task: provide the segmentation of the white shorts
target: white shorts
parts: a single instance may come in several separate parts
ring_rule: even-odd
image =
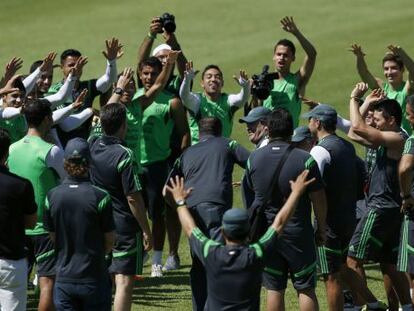
[[[16,260],[0,259],[0,310],[15,311],[22,311],[26,310],[27,296],[27,261],[25,257],[24,259]]]

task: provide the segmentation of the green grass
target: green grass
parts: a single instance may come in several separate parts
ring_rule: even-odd
[[[187,58],[193,60],[196,68],[201,69],[209,63],[216,63],[222,67],[226,79],[225,90],[229,92],[237,91],[237,87],[230,77],[243,67],[251,74],[259,72],[264,64],[272,64],[273,45],[278,39],[286,37],[298,42],[279,27],[279,19],[286,15],[293,15],[300,29],[314,44],[318,52],[317,64],[312,78],[307,88],[307,97],[333,104],[343,116],[348,116],[348,100],[351,89],[359,79],[355,69],[355,59],[347,49],[352,42],[361,43],[367,55],[367,61],[374,75],[382,77],[380,62],[388,44],[399,44],[414,56],[414,42],[412,38],[412,17],[414,12],[411,0],[349,0],[345,1],[309,0],[265,0],[255,1],[219,0],[201,1],[181,0],[173,1],[125,0],[116,2],[107,0],[72,1],[20,0],[2,0],[0,14],[1,43],[0,52],[0,67],[14,56],[22,57],[25,61],[22,73],[26,73],[32,61],[43,57],[49,51],[53,50],[59,53],[68,48],[77,48],[90,58],[83,78],[96,77],[104,72],[105,62],[101,52],[106,38],[117,35],[125,45],[125,55],[119,62],[118,68],[136,65],[136,51],[142,39],[147,33],[150,19],[166,11],[175,14],[178,26],[177,36]],[[191,304],[188,282],[189,260],[187,242],[183,237],[180,252],[185,268],[160,280],[147,279],[138,285],[134,295],[134,310],[158,310],[162,307],[177,310],[188,310]],[[369,272],[369,285],[380,298],[385,298],[377,269],[373,267]],[[236,120],[232,136],[250,149],[244,129]],[[287,310],[297,310],[295,293],[289,287],[287,294]],[[325,296],[323,284],[319,283],[317,290],[322,310],[326,310]],[[292,69],[297,70],[303,58],[303,51],[298,47],[297,60]],[[236,206],[241,206],[240,193],[236,188],[234,201]],[[241,169],[235,169],[235,179],[239,179],[242,173]],[[62,77],[58,69],[55,73],[55,82]],[[194,87],[199,90],[197,79]]]

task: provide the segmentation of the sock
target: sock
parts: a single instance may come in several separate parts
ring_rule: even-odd
[[[155,264],[160,265],[162,260],[162,251],[153,251],[152,262],[152,264]]]
[[[402,311],[412,311],[413,309],[412,310],[412,305],[410,304],[405,304],[407,305],[402,305],[401,308]]]

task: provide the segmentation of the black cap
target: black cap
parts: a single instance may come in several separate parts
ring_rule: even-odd
[[[291,139],[292,142],[300,142],[306,139],[312,138],[312,135],[310,131],[308,126],[302,126],[295,129],[293,135]]]
[[[260,120],[265,118],[271,111],[271,110],[265,107],[259,106],[261,107],[256,107],[251,110],[250,111],[247,115],[239,119],[239,122],[242,123],[253,123]]]
[[[337,122],[337,113],[335,109],[328,105],[324,104],[319,104],[314,108],[310,111],[302,115],[302,117],[307,119],[310,118],[314,118],[320,120],[320,121]]]
[[[249,218],[246,210],[241,208],[233,208],[226,211],[223,216],[222,224],[222,228],[225,234],[230,238],[238,239],[246,237],[250,229],[249,222]]]
[[[78,162],[80,163],[84,162],[88,162],[90,158],[90,154],[89,145],[87,141],[85,139],[81,138],[76,138],[69,140],[66,146],[64,154],[64,159],[68,161]]]

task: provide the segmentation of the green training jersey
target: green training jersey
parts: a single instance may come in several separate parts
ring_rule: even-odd
[[[406,108],[406,99],[408,95],[405,87],[406,83],[404,81],[398,89],[393,89],[391,85],[389,83],[385,82],[383,85],[383,89],[385,92],[388,98],[393,99],[394,99],[400,104],[402,111],[403,116],[402,117],[401,126],[410,136],[412,132],[412,130],[410,124],[406,118],[407,117]]]
[[[198,93],[200,97],[200,105],[199,112],[195,115],[190,112],[189,115],[189,121],[188,119],[191,135],[191,141],[193,145],[198,142],[199,138],[198,121],[203,118],[208,117],[217,117],[221,121],[222,125],[222,136],[229,138],[231,135],[233,124],[233,117],[234,113],[231,107],[228,102],[228,94],[222,93],[217,103],[211,100],[203,93]]]
[[[11,119],[4,119],[0,120],[0,128],[2,128],[8,131],[9,135],[10,135],[11,143],[13,143],[19,140],[25,136],[27,132],[27,124],[24,115],[20,115],[16,117]]]
[[[174,123],[170,116],[170,107],[173,96],[171,93],[164,91],[155,98],[152,104],[147,107],[142,113],[142,120],[140,150],[140,161],[143,166],[159,161],[167,160],[171,152],[170,143],[170,139],[174,125]],[[134,97],[137,98],[144,94],[144,89],[139,89]]]
[[[36,136],[26,136],[10,146],[8,164],[10,171],[20,176],[29,180],[32,184],[34,189],[35,199],[38,208],[37,211],[37,222],[35,228],[31,230],[26,230],[26,235],[38,235],[47,233],[43,227],[43,213],[45,206],[45,199],[48,191],[58,185],[58,178],[56,173],[51,168],[47,167],[46,157],[53,145]]]
[[[301,110],[301,101],[299,97],[299,81],[297,75],[290,72],[284,79],[275,79],[273,88],[268,98],[263,101],[263,106],[272,110],[279,107],[284,108],[289,111],[293,118],[294,128],[298,126]]]

